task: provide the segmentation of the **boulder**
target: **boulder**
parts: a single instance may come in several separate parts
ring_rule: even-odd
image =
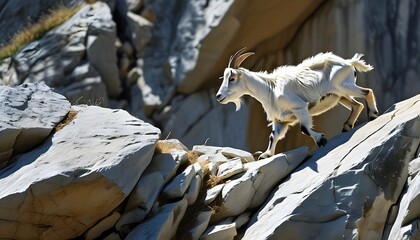
[[[214,217],[217,219],[222,219],[227,217],[236,216],[244,212],[248,209],[252,209],[260,206],[264,202],[266,198],[279,181],[285,177],[299,165],[305,158],[307,154],[307,147],[302,147],[297,149],[273,156],[269,158],[255,162],[247,163],[245,168],[248,169],[241,177],[230,181],[223,187],[221,196],[223,200],[221,207],[222,210]]]
[[[377,119],[359,128],[336,137],[324,147],[314,152],[313,157],[306,161],[284,182],[273,192],[264,205],[253,218],[249,227],[246,231],[243,239],[276,239],[280,237],[286,239],[304,239],[316,236],[322,239],[353,238],[368,239],[378,239],[387,238],[384,228],[391,213],[390,209],[399,199],[409,174],[408,168],[411,161],[415,158],[420,141],[419,113],[420,105],[420,94],[412,98],[395,105]],[[396,224],[392,236],[398,236],[400,219]],[[400,211],[404,212],[407,204],[403,204]],[[407,195],[406,200],[412,198]]]
[[[409,177],[408,188],[403,192],[401,200],[399,204],[398,215],[393,223],[389,234],[388,239],[416,239],[420,237],[419,226],[420,206],[420,166],[419,168],[420,161],[420,157],[410,162],[409,171]]]
[[[124,212],[130,211],[137,207],[143,209],[147,212],[151,209],[159,194],[164,183],[164,180],[162,176],[159,172],[153,172],[149,173],[145,172],[137,183],[130,195],[128,199],[127,204],[124,210]],[[140,221],[143,219],[139,219],[139,223]]]
[[[232,147],[239,149],[247,149],[247,134],[245,130],[248,125],[248,120],[249,109],[247,104],[243,103],[241,108],[239,111],[235,111],[234,103],[228,106],[219,104],[215,106],[203,116],[193,125],[185,135],[179,138],[186,146],[190,148],[198,144],[206,144],[216,146]],[[211,101],[215,101],[214,96]],[[236,133],[234,134],[225,134],[227,133]]]
[[[160,208],[158,213],[154,216],[145,221],[137,226],[129,233],[125,239],[129,240],[134,239],[172,239],[176,232],[179,224],[183,217],[187,208],[188,204],[186,199],[182,199],[181,201],[165,205]]]
[[[207,229],[201,237],[200,239],[205,240],[233,240],[234,238],[237,234],[235,226],[235,223],[232,223],[228,224],[221,224],[212,226]]]
[[[197,199],[199,194],[202,187],[202,178],[198,175],[197,175],[193,178],[188,190],[185,195],[186,198],[189,206],[194,204],[195,203]]]
[[[77,114],[33,151],[28,152],[20,156],[14,164],[7,167],[0,172],[0,205],[9,207],[0,211],[0,238],[18,238],[22,239],[37,238],[74,238],[80,235],[115,209],[128,195],[134,187],[146,167],[150,163],[156,142],[159,137],[160,131],[156,128],[131,116],[123,110],[114,110],[91,106],[73,106],[71,110]]]
[[[154,156],[150,165],[146,170],[146,173],[151,173],[155,172],[159,173],[162,177],[164,181],[164,183],[167,183],[175,174],[177,170],[181,164],[186,152],[182,151],[174,151],[170,153],[156,154]]]
[[[27,152],[42,143],[48,136],[59,122],[61,122],[70,110],[70,104],[62,95],[55,93],[43,83],[38,83],[34,84],[23,84],[17,87],[0,86],[0,107],[2,110],[0,117],[0,168],[6,167],[12,157]]]
[[[190,233],[191,239],[196,240],[200,239],[200,236],[204,233],[208,226],[209,222],[211,218],[212,212],[210,211],[204,211],[197,214],[197,218],[195,223],[190,231]]]
[[[210,203],[214,201],[221,192],[225,185],[224,183],[222,184],[220,184],[213,187],[208,190],[207,190],[204,203],[205,205],[209,205]]]
[[[239,215],[239,216],[235,218],[235,221],[234,219],[236,229],[238,229],[245,225],[250,219],[252,214],[252,212],[245,212]]]
[[[96,239],[104,232],[114,227],[115,224],[120,217],[121,216],[120,213],[116,212],[113,212],[112,214],[106,217],[99,222],[93,227],[87,231],[84,235],[85,239],[87,240],[91,240]]]
[[[225,179],[230,177],[236,174],[241,173],[244,169],[243,165],[240,158],[234,158],[227,162],[220,165],[218,169],[217,177],[220,179]]]
[[[110,10],[106,4],[101,2],[98,2],[93,5],[96,9],[94,11],[94,17],[87,30],[86,47],[87,57],[89,61],[99,73],[106,86],[108,96],[113,97],[118,97],[122,90],[118,72],[115,41],[116,43],[116,26],[112,19],[113,17],[111,14]]]
[[[188,131],[190,129],[211,109],[211,106],[209,98],[208,93],[204,92],[200,92],[198,93],[192,94],[184,99],[180,104],[180,106],[176,106],[172,105],[176,110],[165,123],[165,128],[164,132],[171,133],[172,136],[176,138],[182,138]]]
[[[199,155],[199,160],[212,162],[218,165],[222,164],[228,161],[232,158],[239,158],[243,164],[244,163],[255,161],[254,160],[253,155],[250,153],[243,150],[231,148],[232,147],[223,147],[211,146],[201,145],[197,145],[193,147],[192,151]]]
[[[108,106],[108,100],[106,86],[102,81],[99,75],[92,77],[87,77],[80,81],[74,82],[67,86],[60,89],[60,93],[64,95],[72,104],[84,104],[100,106]]]
[[[134,47],[137,53],[140,54],[145,46],[150,40],[152,37],[152,30],[153,24],[148,20],[143,17],[130,12],[129,11],[127,15],[133,36],[132,37],[134,45]]]
[[[112,97],[118,96],[121,91],[121,87],[118,72],[115,43],[116,39],[116,27],[108,5],[102,1],[83,6],[76,14],[61,25],[48,32],[39,39],[25,45],[13,56],[13,63],[9,67],[9,71],[15,70],[19,83],[26,82],[45,82],[48,86],[53,87],[60,93],[72,100],[78,99],[82,96],[86,102],[90,101],[94,104],[102,98],[106,103],[108,95]]]
[[[194,166],[195,165],[189,165],[183,172],[177,175],[174,179],[169,182],[167,186],[163,189],[163,193],[170,199],[182,197],[190,185],[190,184],[196,173]]]

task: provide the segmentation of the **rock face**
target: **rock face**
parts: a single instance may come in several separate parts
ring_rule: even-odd
[[[249,227],[246,231],[243,239],[302,239],[315,238],[326,239],[338,239],[343,237],[347,239],[399,239],[403,236],[419,237],[414,220],[413,215],[403,217],[407,210],[416,204],[416,191],[413,184],[418,174],[418,164],[412,160],[417,158],[420,139],[420,94],[413,98],[397,104],[376,120],[367,124],[356,130],[335,138],[324,148],[315,151],[314,156],[308,160],[274,191],[267,202],[253,218]],[[396,221],[391,208],[400,204],[399,216]],[[383,231],[388,223],[392,226],[391,234]],[[403,190],[410,175],[410,179],[405,194]],[[403,192],[403,201],[398,202]],[[414,207],[413,214],[419,216]]]
[[[80,238],[89,239],[306,239],[418,239],[420,153],[420,95],[396,104],[377,119],[347,133],[338,136],[308,157],[308,147],[300,147],[256,162],[249,152],[228,147],[197,145],[190,150],[176,139],[158,141],[160,130],[122,111],[83,105],[69,107],[68,102],[43,84],[26,84],[15,88],[3,87],[0,93],[8,92],[4,98],[6,108],[19,112],[22,101],[8,101],[9,97],[26,99],[28,104],[24,110],[32,110],[30,115],[21,114],[19,119],[26,123],[39,119],[54,131],[37,145],[14,157],[14,161],[0,171],[0,206],[7,206],[0,209],[0,238],[28,239],[33,238],[58,239]],[[27,147],[26,142],[16,141],[13,149]],[[46,118],[41,108],[51,111],[51,118]],[[49,103],[39,101],[39,95]],[[62,103],[60,108],[55,106],[56,102]]]
[[[303,164],[306,154],[317,148],[311,139],[301,134],[299,127],[292,128],[277,149],[279,154],[267,160],[255,162],[250,152],[266,149],[269,130],[260,104],[246,97],[241,109],[235,113],[233,105],[220,105],[215,99],[215,89],[231,54],[244,46],[257,53],[244,63],[244,67],[257,71],[268,71],[280,65],[295,64],[321,51],[331,51],[348,59],[357,52],[364,53],[366,61],[375,67],[374,71],[358,76],[359,85],[373,88],[381,112],[395,102],[414,96],[419,92],[419,4],[415,1],[344,0],[324,1],[250,1],[185,0],[181,1],[153,0],[106,0],[84,5],[76,15],[38,39],[21,47],[18,52],[0,62],[0,85],[12,86],[42,82],[67,98],[68,102],[42,85],[28,85],[15,89],[0,90],[0,102],[5,114],[0,115],[0,168],[10,165],[0,173],[9,173],[0,179],[7,187],[1,190],[0,203],[9,204],[19,210],[0,210],[0,238],[10,237],[11,232],[37,237],[65,238],[76,237],[114,239],[127,237],[142,238],[148,236],[182,239],[187,238],[254,238],[255,234],[262,231],[258,238],[280,236],[286,238],[366,238],[401,239],[418,237],[418,155],[416,151],[418,115],[418,96],[404,103],[398,104],[380,119],[348,134],[339,136]],[[22,25],[22,15],[35,16],[62,1],[68,6],[81,1],[32,0],[30,9],[22,0],[0,2],[0,25],[5,37]],[[349,112],[340,106],[316,118],[313,125],[329,139],[339,134]],[[78,208],[67,213],[60,206],[44,208],[38,203],[49,195],[51,199],[64,198],[66,193],[73,194],[73,189],[78,195],[77,203],[89,202],[92,197],[101,208],[94,211]],[[159,131],[140,133],[145,124],[136,117],[161,128],[163,138],[176,138],[157,142],[155,154],[145,153],[150,159],[141,164],[135,161],[140,140],[151,153]],[[96,107],[74,106],[70,112],[68,103],[98,105],[130,111],[131,117],[121,110],[107,110]],[[96,191],[88,192],[88,181],[94,181]],[[96,155],[83,162],[75,160],[91,154]],[[81,146],[75,149],[69,141],[69,136]],[[59,203],[65,204],[73,200],[72,195]],[[51,163],[72,160],[57,167]],[[56,223],[70,226],[57,230]],[[358,124],[366,121],[363,113]],[[51,110],[51,116],[46,117],[45,110]]]
[[[62,5],[69,7],[79,4],[82,0],[61,0],[57,1],[45,0],[37,0],[31,2],[31,7],[27,7],[27,2],[23,0],[9,1],[4,0],[0,2],[0,19],[2,19],[0,24],[0,28],[3,29],[0,35],[0,45],[7,43],[12,36],[26,27],[32,23],[38,21],[41,16],[48,14],[48,10],[49,11],[58,7]]]
[[[244,46],[257,53],[244,63],[244,67],[257,71],[269,71],[281,65],[296,64],[308,57],[329,50],[348,59],[357,52],[364,53],[366,61],[374,66],[376,70],[358,76],[359,85],[374,89],[381,112],[396,102],[417,94],[419,75],[416,64],[419,60],[418,35],[418,4],[412,1],[401,1],[389,5],[382,1],[354,0],[281,2],[270,0],[263,4],[249,0],[238,1],[190,0],[168,2],[164,0],[108,0],[84,6],[74,17],[41,38],[21,48],[19,52],[0,63],[0,85],[18,85],[23,82],[43,81],[68,98],[71,103],[96,105],[127,110],[133,115],[160,127],[164,135],[179,139],[189,148],[203,143],[246,149],[252,152],[266,149],[270,129],[266,127],[267,122],[260,103],[246,97],[240,112],[234,112],[234,106],[220,106],[215,100],[215,90],[219,84],[217,78],[221,76],[231,54]],[[67,6],[80,3],[73,0],[58,1],[46,0],[33,1],[31,8],[22,7],[20,1],[0,1],[0,22],[6,24],[21,24],[19,20],[10,23],[9,16],[20,18],[22,13],[32,16],[44,9],[62,2]],[[315,118],[314,125],[330,139],[340,132],[349,112],[341,106]],[[317,147],[312,139],[301,134],[298,126],[289,131],[289,137],[279,143],[277,153],[306,145],[313,151]],[[367,121],[366,114],[362,114],[357,124]],[[337,119],[332,124],[331,118]]]
[[[37,84],[25,84],[15,88],[0,86],[0,107],[2,110],[0,117],[0,169],[9,164],[11,157],[16,156],[32,149],[44,141],[48,136],[56,125],[62,121],[70,109],[70,103],[62,96],[54,92],[43,83]]]
[[[124,111],[105,109],[97,107],[73,106],[71,110],[76,116],[65,126],[47,139],[41,146],[19,157],[14,165],[8,167],[0,172],[0,183],[3,187],[0,191],[0,206],[8,206],[1,211],[0,238],[15,238],[26,239],[30,238],[65,239],[77,237],[102,218],[106,216],[122,202],[129,194],[151,160],[153,154],[155,143],[159,136],[159,130],[131,116]]]

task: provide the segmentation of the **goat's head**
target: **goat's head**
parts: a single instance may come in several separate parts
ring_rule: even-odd
[[[226,104],[232,101],[236,106],[236,110],[239,110],[241,105],[240,98],[242,96],[246,93],[246,84],[241,76],[241,69],[239,69],[240,65],[245,59],[254,54],[253,52],[249,52],[245,53],[244,52],[246,48],[243,48],[238,51],[232,56],[230,58],[228,65],[228,67],[224,70],[223,81],[216,95],[216,99],[222,104]]]

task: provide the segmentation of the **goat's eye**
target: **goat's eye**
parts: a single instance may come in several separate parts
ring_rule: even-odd
[[[236,79],[232,77],[233,78],[229,78],[229,81],[234,81]]]

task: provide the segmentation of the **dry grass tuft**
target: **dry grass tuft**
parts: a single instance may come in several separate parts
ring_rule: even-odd
[[[75,118],[78,112],[73,110],[70,110],[64,119],[59,123],[58,123],[54,129],[56,133],[62,129]]]
[[[0,47],[0,59],[6,58],[17,52],[22,46],[43,36],[48,31],[61,24],[67,20],[80,10],[80,9],[82,5],[70,9],[62,6],[41,17],[39,21],[16,33],[8,43]]]
[[[212,212],[212,216],[214,217],[215,216],[223,210],[223,206],[219,205],[210,205],[209,207]]]
[[[221,179],[215,175],[214,174],[210,174],[208,175],[209,177],[206,183],[207,184],[207,188],[209,189],[217,185],[221,182]]]
[[[156,143],[155,150],[155,154],[165,154],[170,153],[170,152],[173,148],[172,146],[167,144],[163,141],[162,140],[158,140]]]
[[[197,163],[197,161],[198,157],[199,157],[197,153],[193,151],[189,151],[187,152],[188,160],[189,164],[193,164]],[[200,162],[200,164],[202,168],[203,170],[204,168],[202,167],[206,165],[203,164],[203,166]]]
[[[184,150],[181,146],[175,143],[168,141],[166,141],[167,139],[163,140],[158,140],[156,144],[156,148],[155,153],[157,154],[161,154],[170,153],[172,149],[173,150]]]

